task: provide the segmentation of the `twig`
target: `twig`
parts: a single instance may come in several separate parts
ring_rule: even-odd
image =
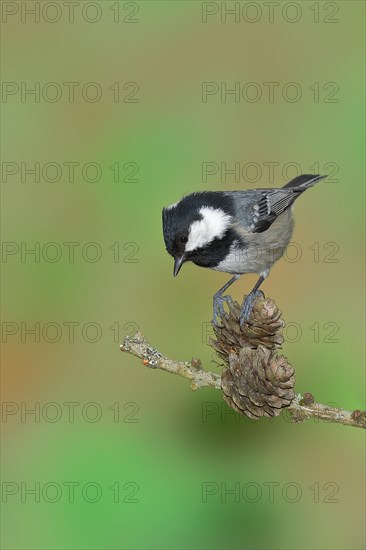
[[[143,365],[152,368],[157,368],[186,378],[192,382],[191,389],[195,390],[201,387],[209,386],[217,389],[221,389],[221,378],[216,374],[202,369],[200,361],[194,359],[190,362],[175,361],[167,358],[150,346],[141,333],[137,332],[132,338],[127,336],[120,347],[121,351],[128,352],[142,360]]]
[[[327,422],[334,423],[366,429],[366,412],[358,410],[350,411],[340,408],[331,407],[323,404],[314,402],[308,405],[304,404],[304,399],[299,396],[298,395],[286,409],[292,414],[292,421],[296,423],[313,418]]]
[[[149,344],[139,331],[132,337],[126,336],[120,347],[121,351],[129,353],[141,359],[144,366],[160,369],[186,378],[191,381],[191,389],[195,390],[199,388],[208,386],[217,389],[221,389],[221,377],[215,373],[202,369],[200,361],[194,358],[191,362],[185,362],[172,360],[164,356]],[[366,429],[366,412],[357,410],[350,411],[313,402],[313,398],[311,394],[306,394],[302,397],[298,394],[288,407],[284,409],[291,413],[293,422],[298,423],[312,418],[321,420],[327,422],[362,428]]]

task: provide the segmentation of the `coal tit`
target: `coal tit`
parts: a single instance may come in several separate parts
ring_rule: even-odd
[[[196,265],[232,274],[233,276],[214,296],[214,323],[223,311],[223,303],[229,299],[223,292],[244,273],[257,273],[261,275],[252,291],[245,297],[240,316],[240,325],[248,321],[253,302],[263,281],[268,275],[273,264],[281,258],[291,238],[294,226],[294,222],[291,208],[295,200],[306,190],[325,177],[320,175],[300,175],[281,188],[261,188],[243,191],[211,191],[197,192],[186,196],[176,203],[164,208],[162,214],[164,239],[167,251],[174,259],[174,277],[178,274],[184,262],[191,261]]]

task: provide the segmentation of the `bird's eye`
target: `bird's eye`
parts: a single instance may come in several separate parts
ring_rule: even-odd
[[[188,242],[188,237],[185,235],[183,235],[179,237],[179,239],[180,243],[185,244]]]

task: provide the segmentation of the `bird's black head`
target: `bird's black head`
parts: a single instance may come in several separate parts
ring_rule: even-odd
[[[205,267],[214,267],[224,259],[234,239],[233,233],[231,229],[233,210],[233,206],[231,197],[222,192],[202,192],[192,194],[185,197],[178,202],[164,209],[162,213],[164,239],[167,251],[174,259],[174,273],[176,277],[184,261],[191,261],[198,265]]]

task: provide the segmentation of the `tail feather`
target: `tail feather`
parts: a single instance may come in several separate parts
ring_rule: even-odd
[[[327,177],[327,175],[323,176],[321,175],[305,174],[296,177],[285,185],[282,189],[291,189],[296,192],[297,191],[301,193],[302,192],[316,184],[319,181]]]

